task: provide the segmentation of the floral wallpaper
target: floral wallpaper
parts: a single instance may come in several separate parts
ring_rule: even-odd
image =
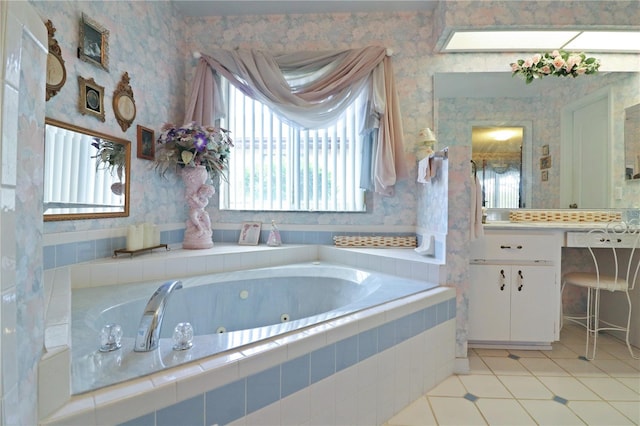
[[[164,121],[181,121],[184,113],[185,84],[184,80],[185,54],[181,34],[180,18],[170,2],[119,2],[71,1],[65,2],[31,1],[44,22],[49,19],[57,30],[54,36],[60,45],[67,72],[66,82],[59,93],[46,102],[46,116],[78,126],[95,130],[131,141],[132,147],[130,217],[112,219],[48,222],[44,226],[45,233],[88,230],[125,226],[130,223],[145,222],[162,223],[183,222],[187,214],[183,203],[177,202],[183,195],[183,186],[175,179],[163,179],[154,171],[152,161],[137,158],[137,124],[152,129],[157,137]],[[78,59],[76,53],[79,42],[79,25],[83,13],[109,31],[109,71]],[[128,72],[136,106],[136,116],[132,125],[124,132],[117,123],[112,105],[113,93],[124,73]],[[104,87],[106,120],[102,122],[93,116],[80,114],[78,107],[79,87],[78,76],[88,79],[93,78],[97,84]]]

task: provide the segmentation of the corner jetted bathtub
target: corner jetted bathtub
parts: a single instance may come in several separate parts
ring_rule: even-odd
[[[217,354],[246,347],[288,333],[301,333],[308,327],[437,287],[435,284],[412,280],[327,263],[313,262],[309,263],[209,275],[182,279],[183,288],[174,291],[168,298],[161,329],[159,348],[149,352],[134,352],[133,347],[140,320],[149,298],[160,285],[169,280],[93,288],[74,289],[72,293],[72,394],[78,394]],[[119,324],[123,330],[122,348],[112,352],[99,352],[101,327],[109,323]],[[175,325],[181,322],[190,322],[194,330],[193,348],[182,351],[174,351],[172,336]]]

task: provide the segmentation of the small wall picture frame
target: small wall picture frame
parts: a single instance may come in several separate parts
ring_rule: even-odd
[[[97,84],[93,78],[89,79],[85,79],[78,75],[79,89],[80,92],[79,97],[79,110],[82,115],[93,115],[103,122],[105,121],[104,98],[104,87]]]
[[[139,158],[153,161],[155,158],[155,139],[153,130],[139,125],[137,125],[137,158]]]
[[[551,168],[551,156],[547,155],[540,158],[540,169],[542,170]]]
[[[543,145],[542,146],[542,156],[548,156],[550,154],[549,145],[547,144]]]
[[[241,227],[239,240],[238,243],[240,245],[257,245],[259,241],[261,230],[261,222],[243,222]]]
[[[90,63],[108,71],[109,53],[109,31],[101,25],[83,13],[80,25],[80,45],[78,48],[78,58],[86,62]]]
[[[542,170],[541,173],[541,181],[543,182],[547,182],[548,180],[548,170]]]

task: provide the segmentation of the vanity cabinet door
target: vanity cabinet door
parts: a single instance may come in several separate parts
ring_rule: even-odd
[[[468,335],[468,340],[481,341],[510,341],[510,316],[511,270],[509,266],[493,265],[483,265],[471,264],[470,269]]]
[[[550,342],[554,340],[556,321],[555,291],[555,270],[553,266],[471,264],[470,269],[469,312],[469,340],[484,342],[514,342],[523,343]]]
[[[510,340],[518,342],[550,342],[554,340],[555,328],[557,320],[555,274],[554,266],[526,266],[514,265],[512,269],[511,308],[511,327]]]

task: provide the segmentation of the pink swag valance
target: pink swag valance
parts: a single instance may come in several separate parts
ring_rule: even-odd
[[[401,116],[390,58],[383,47],[366,47],[361,49],[317,52],[298,52],[283,54],[272,54],[264,51],[241,49],[231,50],[215,49],[208,55],[202,54],[196,70],[185,121],[195,121],[205,125],[213,125],[215,120],[224,116],[225,110],[216,73],[222,75],[242,93],[267,105],[285,122],[304,128],[317,128],[326,126],[337,120],[347,107],[363,92],[366,97],[365,108],[361,111],[363,127],[360,132],[365,142],[364,158],[371,158],[370,164],[363,164],[363,168],[368,169],[370,183],[363,186],[385,195],[392,195],[396,182],[407,177],[408,173],[403,153]]]

